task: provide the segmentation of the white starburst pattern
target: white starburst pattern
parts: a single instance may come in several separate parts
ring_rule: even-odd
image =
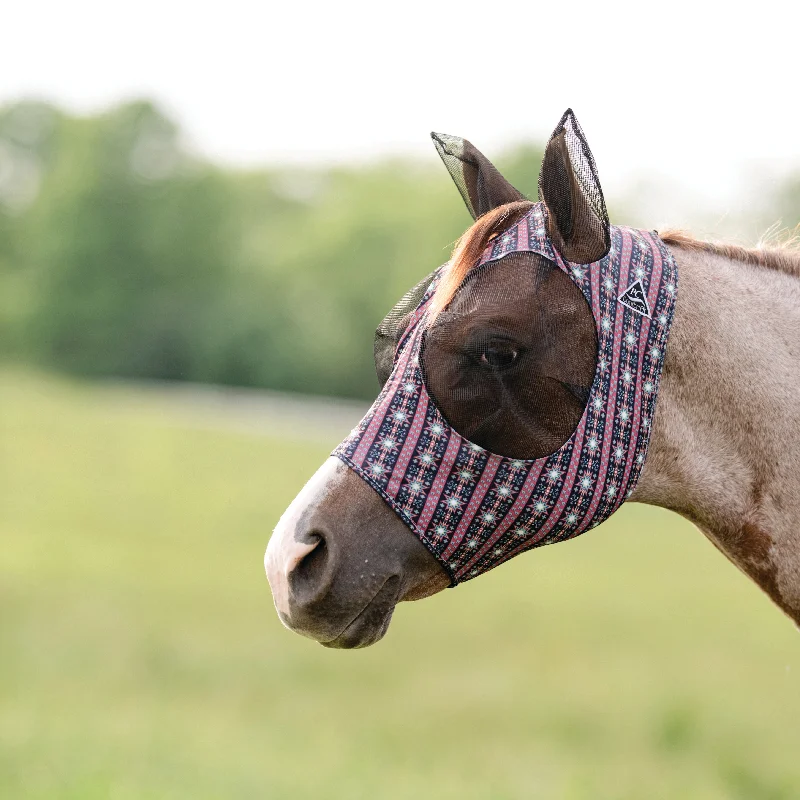
[[[412,394],[417,391],[417,387],[415,383],[410,381],[403,384],[403,391],[408,394]]]
[[[573,512],[569,514],[568,514],[566,518],[566,522],[570,525],[574,525],[577,521],[578,519],[577,515]]]
[[[497,557],[503,555],[503,551],[502,548],[498,547],[493,550],[493,554]]]
[[[671,295],[675,295],[676,288],[674,283],[668,283],[665,288],[667,292]]]
[[[601,320],[601,326],[602,330],[606,331],[610,330],[611,326],[611,321],[609,317],[603,317]]]
[[[560,480],[561,476],[561,472],[556,468],[552,468],[547,472],[548,477],[551,481],[555,481]]]
[[[614,290],[614,284],[613,280],[609,277],[608,277],[603,281],[603,285],[606,290],[610,292]]]
[[[380,476],[384,474],[386,468],[381,464],[377,462],[370,464],[370,472],[376,476]]]
[[[485,512],[482,516],[483,521],[488,524],[492,524],[496,519],[495,514],[491,512]]]
[[[449,532],[447,528],[443,525],[437,525],[435,529],[435,535],[442,537],[447,536],[448,532]]]
[[[635,269],[635,273],[636,277],[640,280],[644,279],[645,275],[645,270],[640,266]]]
[[[514,469],[521,469],[525,468],[525,462],[522,460],[516,459],[511,462],[511,467]]]
[[[654,386],[653,382],[648,380],[644,383],[643,388],[644,392],[646,393],[650,393],[654,390]]]
[[[663,314],[662,314],[658,316],[658,322],[663,326],[667,325],[668,320],[667,315]]]
[[[592,484],[591,478],[588,476],[584,476],[580,481],[580,485],[582,489],[587,490],[591,488]]]
[[[523,526],[518,526],[514,531],[514,535],[519,538],[527,537],[529,533],[528,529]]]
[[[474,539],[469,539],[467,542],[467,547],[470,549],[476,549],[478,545],[478,541],[477,540],[473,538]]]
[[[636,462],[641,465],[644,461],[644,455],[640,453],[636,457]]]
[[[396,441],[390,437],[387,436],[382,440],[381,445],[382,448],[390,451],[396,449],[397,445]]]
[[[546,504],[541,500],[537,500],[534,505],[534,508],[537,513],[543,513],[547,508]]]
[[[435,459],[432,454],[426,452],[419,455],[420,462],[426,466],[429,466],[433,464]]]
[[[423,484],[419,479],[414,479],[409,482],[409,492],[412,494],[416,494],[420,493],[423,489]]]
[[[596,437],[593,436],[588,439],[587,444],[587,448],[591,451],[595,451],[598,447],[599,442]]]
[[[512,493],[511,488],[505,485],[503,485],[497,488],[497,494],[501,497],[505,498],[510,497]]]
[[[626,369],[622,374],[622,378],[623,382],[627,383],[631,383],[633,377],[631,371]]]
[[[625,342],[627,345],[632,347],[636,342],[636,336],[632,332],[628,332],[625,336]]]
[[[650,427],[650,419],[646,417],[642,417],[642,427],[646,429]]]
[[[449,508],[454,509],[458,509],[461,507],[462,503],[461,499],[455,496],[451,496],[446,499],[446,503]]]
[[[656,347],[652,347],[650,351],[650,354],[653,359],[658,359],[661,355],[661,351]]]
[[[621,460],[624,456],[624,452],[622,448],[621,447],[617,447],[614,452],[614,456],[617,461]]]
[[[600,397],[595,397],[593,401],[592,402],[593,407],[597,410],[601,410],[603,408],[604,404],[603,399]]]
[[[439,423],[432,423],[429,429],[432,436],[437,438],[444,434],[444,426]]]
[[[474,475],[469,469],[463,469],[458,472],[458,477],[462,480],[470,482],[474,479]]]
[[[625,408],[623,408],[619,411],[619,415],[620,419],[624,422],[628,422],[630,415],[629,411]]]
[[[601,371],[603,371],[607,369],[609,365],[607,359],[603,358],[601,358],[598,362],[598,366]]]
[[[612,498],[616,496],[617,491],[617,487],[615,485],[611,484],[607,487],[606,493],[607,491],[608,496]]]
[[[392,419],[396,422],[403,423],[408,419],[408,413],[401,409],[397,409],[399,410],[394,411],[392,415]]]
[[[574,278],[578,281],[583,281],[585,277],[585,268],[581,266],[577,265],[573,265],[571,269],[572,274]]]

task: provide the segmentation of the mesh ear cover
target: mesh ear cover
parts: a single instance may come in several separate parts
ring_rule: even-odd
[[[467,140],[446,134],[430,133],[439,154],[474,219],[501,205],[525,199],[524,195],[512,186],[489,160]]]
[[[495,454],[518,459],[536,459],[552,454],[570,438],[581,420],[593,384],[598,355],[598,344],[594,316],[583,294],[567,274],[541,255],[518,251],[475,269],[425,333],[421,359],[427,390],[450,425],[465,438]]]
[[[436,275],[436,271],[427,276],[404,295],[401,299],[391,310],[376,329],[373,347],[376,373],[382,388],[392,372],[395,350],[407,327],[412,314],[419,304],[430,284]]]
[[[599,260],[607,254],[610,246],[610,229],[608,216],[595,162],[582,130],[570,108],[563,116],[548,142],[539,176],[539,194],[548,211],[548,232],[553,243],[565,259],[573,263],[586,264]]]

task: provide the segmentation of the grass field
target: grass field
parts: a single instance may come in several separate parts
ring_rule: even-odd
[[[336,442],[297,441],[211,426],[148,398],[24,373],[0,372],[0,798],[348,798],[499,799],[800,798],[800,637],[791,623],[692,528],[668,513],[630,505],[602,528],[574,541],[532,552],[478,580],[419,603],[401,605],[386,638],[374,648],[351,652],[329,651],[280,627],[261,564],[270,531],[288,501]]]

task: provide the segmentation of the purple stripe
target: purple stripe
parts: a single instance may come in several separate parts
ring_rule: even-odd
[[[394,369],[386,388],[384,397],[380,405],[376,408],[372,418],[359,443],[352,457],[353,462],[359,465],[363,465],[365,459],[378,433],[390,410],[396,391],[397,385],[404,379],[407,365],[414,348],[409,346],[403,354],[399,363]]]
[[[603,442],[599,472],[592,500],[587,512],[582,519],[581,524],[591,522],[598,505],[603,495],[605,480],[608,469],[608,457],[612,442],[616,417],[615,410],[619,374],[618,376],[621,347],[621,334],[625,313],[624,306],[616,309],[609,393],[609,397],[606,409],[607,418],[604,425]],[[631,237],[628,231],[621,229],[620,233],[622,241],[621,266],[619,285],[627,286],[631,253]]]
[[[428,403],[428,397],[427,392],[421,391],[419,400],[413,418],[412,423],[393,469],[391,478],[386,488],[387,494],[394,499],[397,495],[420,436],[425,422]]]
[[[547,459],[541,459],[534,464],[525,480],[515,501],[504,517],[495,531],[483,546],[461,571],[468,571],[476,561],[480,559],[507,531],[515,522],[525,507],[535,489]]]
[[[641,424],[642,383],[642,375],[643,361],[649,338],[651,320],[644,316],[638,342],[639,346],[637,369],[637,379],[635,387],[636,396],[634,404],[634,418],[631,425],[631,434],[622,485],[626,494],[632,466],[636,455],[635,443],[639,440]],[[663,259],[659,249],[648,232],[647,236],[652,242],[653,264],[647,298],[649,307],[654,314],[661,283],[663,267]],[[618,505],[624,502],[625,496],[621,491]]]
[[[437,467],[436,475],[432,484],[422,511],[417,521],[418,527],[422,530],[426,530],[434,513],[460,448],[462,438],[452,430],[450,436],[445,453],[441,462]]]
[[[498,469],[503,460],[500,456],[491,455],[487,462],[481,477],[472,495],[453,536],[443,554],[443,558],[449,558],[458,547],[488,491]]]

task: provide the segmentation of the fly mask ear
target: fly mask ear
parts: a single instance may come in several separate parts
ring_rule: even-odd
[[[526,199],[523,194],[513,187],[487,158],[468,141],[462,138],[433,132],[431,136],[438,152],[464,200],[470,213],[474,219],[501,205]]]
[[[539,195],[547,209],[549,237],[564,259],[573,263],[586,264],[601,260],[610,250],[610,233],[608,216],[594,160],[583,133],[571,109],[567,109],[547,144],[539,177]]]

